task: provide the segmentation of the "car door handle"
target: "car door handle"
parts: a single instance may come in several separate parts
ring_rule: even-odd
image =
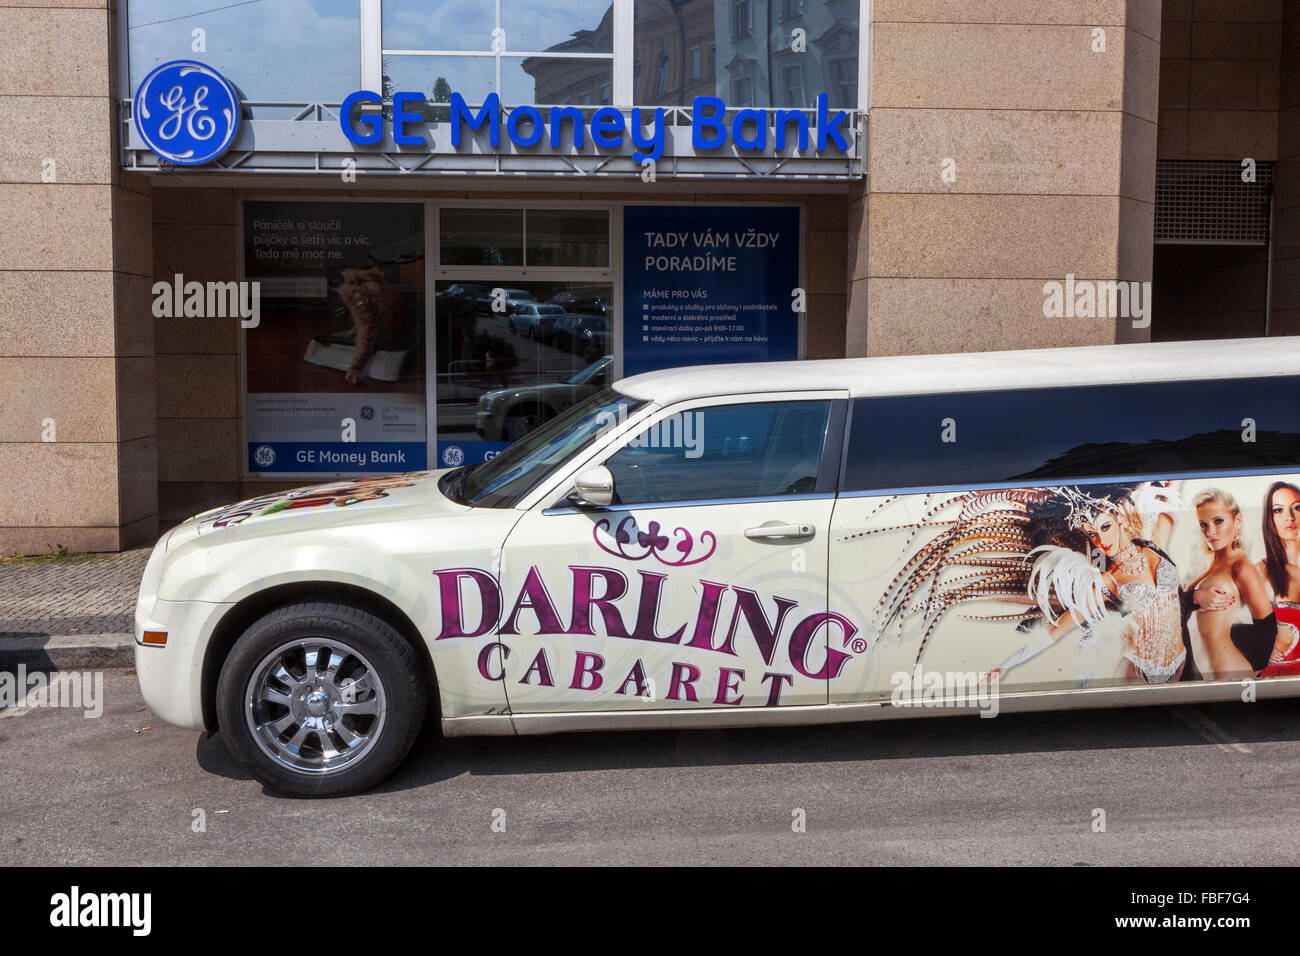
[[[762,525],[744,530],[745,537],[752,539],[791,537],[807,537],[814,535],[815,529],[813,525],[808,523],[788,524],[769,522]]]

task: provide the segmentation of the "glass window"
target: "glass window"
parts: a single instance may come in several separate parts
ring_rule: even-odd
[[[440,261],[442,265],[481,266],[534,266],[608,268],[610,260],[610,223],[608,210],[493,209],[446,207],[440,211]],[[523,249],[526,217],[527,250]]]
[[[884,490],[908,488],[963,487],[1037,480],[1062,481],[1087,478],[1163,476],[1197,472],[1250,471],[1300,466],[1300,377],[1268,378],[1080,387],[858,399],[854,401],[844,490]],[[1243,421],[1248,418],[1256,422],[1255,442],[1243,441]]]
[[[668,416],[636,437],[604,463],[614,476],[616,504],[646,504],[714,499],[774,497],[814,492],[830,408],[829,401],[796,401],[715,406]]]
[[[499,24],[493,3],[482,0],[382,0],[383,47],[387,50],[408,50],[494,52],[494,31],[500,28],[496,44],[501,50],[533,53],[568,47],[580,40],[584,52],[612,53],[612,7],[609,0],[501,0]]]
[[[637,82],[634,95],[638,104],[690,105],[696,95],[716,95],[736,106],[812,108],[819,92],[826,92],[833,108],[857,107],[857,64],[859,40],[860,0],[824,0],[757,3],[752,0],[633,0],[634,55],[637,63],[645,63],[652,76],[644,86]],[[789,19],[796,19],[807,38],[807,51],[797,55],[801,83],[797,92],[786,86],[778,68],[780,60],[791,57]],[[653,79],[660,54],[669,57],[668,85],[661,91]],[[738,86],[749,95],[744,102],[732,103],[732,95],[741,76],[749,81]],[[708,57],[696,67],[696,49]]]
[[[751,32],[752,26],[750,18],[750,0],[731,0],[731,35],[733,39],[748,37]]]
[[[573,102],[590,102],[591,91],[600,85],[612,83],[612,61],[607,58],[585,59],[545,57],[482,57],[386,55],[384,59],[385,95],[398,90],[423,92],[431,102],[448,102],[452,91],[459,92],[469,105],[481,104],[492,92],[499,93],[504,105],[560,105]]]
[[[580,267],[608,268],[609,264],[609,213],[605,210],[563,210],[529,209],[527,213],[527,246],[526,261],[529,266]]]
[[[360,85],[360,17],[358,0],[297,0],[293,3],[269,2],[216,5],[208,0],[131,0],[127,8],[130,85],[133,92],[153,68],[175,59],[197,59],[223,73],[245,100],[338,103]],[[290,118],[300,110],[287,107],[258,106],[247,108],[250,115],[260,118]]]
[[[523,211],[516,209],[445,208],[440,211],[440,261],[442,265],[481,266],[519,266],[523,264]]]
[[[701,52],[699,46],[694,46],[690,48],[690,58],[691,70],[690,74],[692,80],[701,78]]]
[[[804,93],[802,68],[799,64],[784,66],[781,71],[783,100],[781,106],[793,107],[803,104],[806,100]]]
[[[856,102],[857,90],[857,58],[853,57],[843,57],[828,61],[828,87],[826,91],[833,101],[837,99],[841,103],[851,101]]]
[[[555,51],[566,52],[613,53],[612,3],[608,0],[500,0],[502,28],[505,32],[506,49],[531,52]]]
[[[580,376],[583,371],[613,360],[613,338],[608,318],[614,291],[608,282],[535,280],[507,272],[498,280],[439,281],[435,294],[437,426],[439,439],[459,443],[516,441],[595,391],[600,383],[594,375]]]
[[[495,6],[483,0],[430,3],[426,0],[384,0],[383,13],[384,72],[389,82],[385,90],[432,90],[436,82],[445,82],[474,106],[495,91],[507,105],[531,104],[548,105],[591,101],[592,91],[613,81],[612,5],[606,0],[501,0]]]
[[[669,58],[667,54],[660,54],[657,64],[654,95],[661,95],[667,90],[668,82],[668,78]]]
[[[442,0],[434,4],[426,0],[382,0],[382,35],[384,49],[463,51],[483,51],[492,49],[493,31],[497,26],[493,4],[482,0]]]

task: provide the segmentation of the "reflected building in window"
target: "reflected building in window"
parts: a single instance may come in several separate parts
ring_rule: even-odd
[[[611,4],[594,28],[576,30],[570,39],[547,47],[545,53],[564,55],[569,57],[526,57],[521,68],[534,80],[535,94],[532,102],[539,104],[591,106],[609,105],[612,101],[612,77],[609,60],[570,58],[573,54],[609,53],[613,44],[613,9]]]
[[[638,0],[634,3],[636,74],[634,101],[638,104],[689,105],[696,95],[717,95],[734,107],[809,107],[819,92],[826,92],[833,107],[857,107],[859,10],[857,0]]]
[[[715,95],[716,58],[714,4],[711,0],[637,0],[634,4],[634,28],[635,60],[633,102],[640,105],[691,105],[694,96]]]
[[[804,108],[811,106],[820,92],[827,92],[832,107],[857,107],[859,28],[858,0],[634,0],[633,105],[690,105],[696,96],[717,95],[733,106]],[[606,61],[573,59],[571,55],[603,53],[612,49],[613,14],[610,6],[594,29],[577,29],[569,39],[545,48],[546,55],[525,58],[522,69],[534,79],[534,103],[594,106],[610,104],[610,69]]]

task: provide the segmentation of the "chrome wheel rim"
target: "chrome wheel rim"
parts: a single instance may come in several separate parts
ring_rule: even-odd
[[[260,661],[245,689],[246,722],[259,748],[274,761],[296,771],[319,774],[335,773],[361,760],[373,747],[384,727],[387,712],[385,691],[370,662],[353,648],[326,638],[301,638],[283,644]]]

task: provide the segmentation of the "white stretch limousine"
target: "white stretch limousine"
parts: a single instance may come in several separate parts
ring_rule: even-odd
[[[410,750],[433,702],[446,735],[523,734],[595,729],[814,723],[911,715],[1184,702],[1300,693],[1300,337],[1253,340],[688,368],[628,377],[549,421],[487,463],[451,470],[342,481],[254,499],[195,516],[161,538],[146,566],[136,614],[136,664],[146,703],[163,721],[216,732],[254,776],[276,790],[309,796],[357,792],[386,777]]]

